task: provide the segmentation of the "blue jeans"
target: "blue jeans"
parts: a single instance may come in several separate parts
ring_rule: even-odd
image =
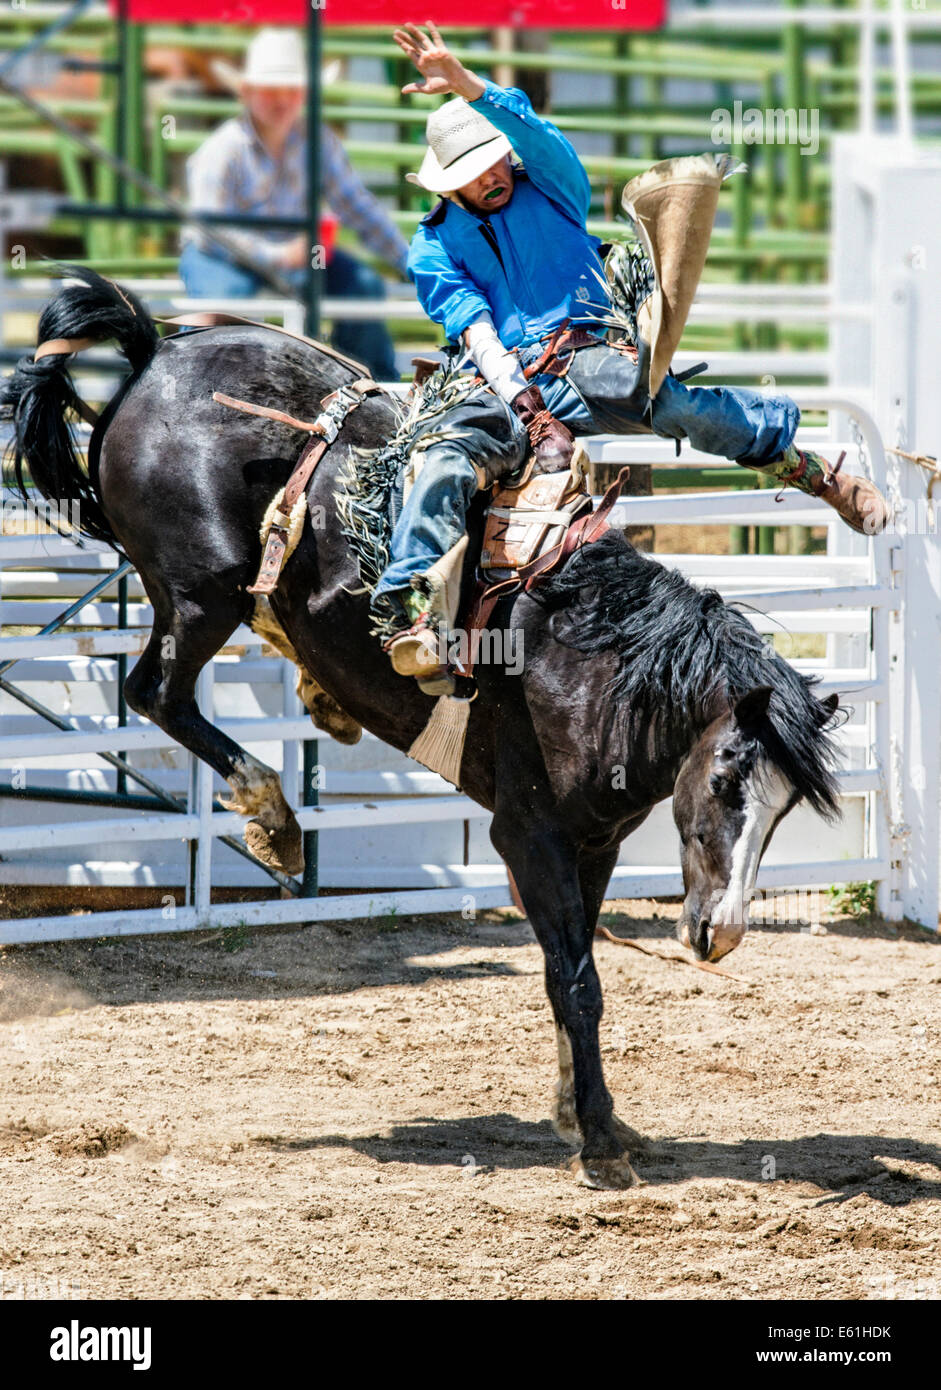
[[[748,387],[689,387],[668,375],[653,401],[652,428],[640,402],[645,397],[638,369],[629,357],[603,345],[579,350],[566,377],[539,375],[535,380],[549,409],[577,435],[603,432],[648,433],[689,441],[695,449],[729,458],[747,467],[758,468],[780,456],[792,442],[801,413],[789,396],[768,396]],[[480,483],[474,464],[483,467],[489,482],[520,466],[528,455],[528,437],[522,425],[492,392],[482,389],[461,404],[433,419],[428,428],[429,436],[451,426],[460,438],[433,440],[424,452],[424,463],[392,534],[389,550],[390,559],[372,599],[383,599],[401,614],[400,594],[411,586],[412,575],[423,573],[462,537],[467,509]],[[536,344],[519,352],[524,365],[538,357],[543,345]]]
[[[757,468],[779,457],[792,442],[799,419],[798,407],[788,396],[769,396],[749,387],[689,387],[670,375],[665,378],[653,403],[652,418],[642,410],[647,395],[639,365],[609,346],[601,345],[578,350],[565,377],[540,376],[536,379],[549,410],[570,427],[574,434],[651,432],[663,437],[688,440],[693,448]],[[541,343],[523,349],[519,354],[524,366],[541,354]]]
[[[181,255],[179,269],[188,295],[199,298],[235,298],[256,296],[269,288],[258,273],[187,243]],[[395,381],[399,380],[392,341],[384,322],[336,320],[331,335],[331,343],[341,352],[363,362],[378,381]],[[324,292],[332,298],[385,298],[385,285],[380,275],[338,247],[332,253],[324,272]],[[304,268],[283,273],[300,297],[305,294],[307,274]]]

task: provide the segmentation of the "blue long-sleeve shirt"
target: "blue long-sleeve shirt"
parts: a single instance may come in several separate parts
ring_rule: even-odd
[[[443,326],[448,339],[454,340],[485,311],[490,313],[504,347],[515,348],[537,341],[569,317],[573,323],[594,324],[608,312],[610,302],[604,287],[599,238],[589,235],[584,226],[590,203],[590,182],[572,145],[552,123],[538,116],[524,92],[487,82],[483,96],[470,103],[509,139],[524,168],[515,172],[515,187],[508,203],[486,216],[472,214],[455,200],[444,199],[422,220],[412,240],[408,258],[408,273],[415,283],[419,299],[428,316]]]

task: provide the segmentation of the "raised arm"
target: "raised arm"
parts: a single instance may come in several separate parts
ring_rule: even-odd
[[[482,95],[470,103],[507,137],[522,161],[530,181],[548,197],[558,204],[580,225],[584,223],[590,207],[591,190],[588,177],[574,148],[566,137],[549,121],[537,115],[526,95],[517,88],[504,89],[487,80]]]
[[[504,89],[470,71],[450,52],[435,25],[427,20],[427,34],[412,23],[394,31],[394,39],[422,74],[423,81],[410,83],[402,88],[403,93],[454,94],[462,97],[481,111],[494,126],[505,134],[522,160],[531,182],[580,224],[584,222],[590,206],[590,183],[576,151],[566,137],[549,121],[537,115],[525,94],[517,89]]]

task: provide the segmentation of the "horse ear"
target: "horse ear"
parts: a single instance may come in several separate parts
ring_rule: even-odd
[[[733,706],[733,713],[736,723],[745,731],[752,731],[762,718],[766,715],[773,689],[770,685],[762,685],[754,688],[738,699]]]

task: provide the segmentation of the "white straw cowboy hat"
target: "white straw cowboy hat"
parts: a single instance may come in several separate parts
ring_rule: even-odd
[[[429,145],[418,173],[407,173],[405,179],[436,193],[452,192],[473,181],[503,157],[513,152],[509,139],[462,98],[456,98],[430,113],[426,123],[426,137]]]
[[[296,32],[285,28],[265,28],[257,33],[247,48],[244,67],[240,70],[221,59],[212,60],[211,68],[215,76],[232,91],[238,93],[243,85],[262,87],[304,89],[307,85],[307,69],[304,50]],[[321,76],[322,85],[328,85],[338,79],[341,65],[338,59],[324,66]]]

